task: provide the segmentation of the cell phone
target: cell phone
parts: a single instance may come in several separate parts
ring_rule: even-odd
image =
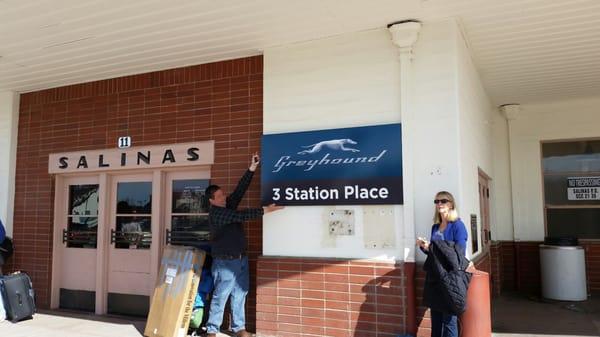
[[[428,240],[426,238],[422,237],[419,237],[417,238],[425,243],[428,243]]]

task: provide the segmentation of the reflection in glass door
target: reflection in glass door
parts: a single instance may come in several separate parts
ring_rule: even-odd
[[[99,184],[81,184],[79,185],[69,185],[69,207],[67,228],[63,236],[68,248],[96,248],[97,244],[98,220]]]
[[[153,287],[151,280],[150,250],[152,243],[152,175],[137,174],[137,175],[114,177],[112,184],[111,211],[110,219],[111,223],[109,257],[107,312],[111,314],[120,314],[136,316],[147,316],[149,305],[149,297]]]
[[[116,225],[116,229],[114,233],[115,248],[120,249],[149,249],[151,241],[152,190],[152,182],[121,182],[117,184]]]
[[[167,181],[167,192],[168,190],[167,202],[168,208],[166,213],[167,243],[174,245],[183,245],[201,247],[205,247],[210,239],[209,225],[208,220],[208,209],[204,197],[204,192],[209,183],[208,174],[201,172],[174,172],[169,174]]]

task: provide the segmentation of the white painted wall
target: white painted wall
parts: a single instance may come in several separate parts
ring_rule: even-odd
[[[415,47],[414,56],[414,104],[415,110],[413,124],[416,130],[414,143],[416,147],[414,160],[415,190],[415,227],[416,236],[429,237],[431,232],[432,220],[435,208],[433,202],[435,194],[440,190],[459,191],[459,168],[457,159],[459,155],[458,114],[457,110],[458,104],[456,90],[457,64],[456,42],[458,31],[456,24],[452,19],[441,22],[424,24]],[[425,260],[425,255],[417,250],[416,257],[417,261]]]
[[[319,40],[268,49],[264,53],[264,134],[395,123],[400,122],[400,84],[398,51],[391,41],[387,30],[382,29],[355,33]],[[268,255],[372,258],[395,258],[400,256],[402,206],[383,206],[378,208],[393,212],[396,247],[387,249],[366,249],[364,243],[365,231],[378,223],[364,223],[363,212],[370,208],[359,206],[336,206],[342,209],[354,209],[356,216],[355,235],[329,238],[326,216],[331,207],[318,206],[288,207],[281,211],[266,215],[263,219],[263,254]]]
[[[459,213],[469,232],[469,239],[467,243],[467,254],[473,251],[471,237],[478,235],[477,255],[481,252],[483,247],[481,238],[482,222],[479,199],[478,178],[478,169],[483,170],[488,176],[493,177],[492,153],[492,133],[493,109],[490,101],[483,87],[478,73],[475,67],[462,34],[458,33],[456,41],[457,51],[457,87],[459,116],[458,120],[460,171],[459,201],[458,206]],[[472,232],[470,223],[470,214],[477,214],[477,232]],[[494,222],[494,217],[490,213],[490,222]],[[491,198],[495,193],[492,188]],[[489,201],[491,209],[493,201]]]
[[[400,122],[399,71],[398,51],[392,44],[386,29],[344,35],[321,40],[268,49],[264,55],[264,134],[380,124]],[[459,125],[458,64],[458,47],[460,32],[454,19],[441,22],[424,24],[414,48],[413,73],[413,115],[415,154],[413,161],[415,176],[415,193],[412,197],[415,201],[415,223],[406,225],[415,226],[417,236],[429,236],[434,208],[432,200],[438,190],[456,191],[460,200]],[[364,247],[363,239],[365,232],[377,224],[364,223],[362,214],[373,207],[352,206],[357,215],[355,236],[336,238],[333,243],[327,239],[325,215],[329,208],[315,206],[311,207],[290,207],[264,217],[263,250],[264,255],[375,258],[391,258],[402,259],[402,206],[392,206],[397,247],[390,249],[371,250]],[[478,91],[471,95],[470,90],[483,90],[471,72],[468,79],[475,81],[464,97],[478,97],[475,103],[469,103],[466,114],[478,112],[488,97]],[[491,160],[483,157],[492,150],[484,151],[482,145],[473,150],[479,157],[488,161],[484,166],[491,170]],[[477,119],[481,125],[488,116]],[[478,140],[483,132],[471,136]],[[423,254],[417,253],[417,259],[424,259]]]
[[[460,214],[471,236],[468,216],[472,213],[479,215],[478,166],[493,178],[492,151],[492,125],[495,114],[470,55],[460,29],[453,19],[440,22],[424,24],[415,51],[415,92],[416,116],[415,127],[420,131],[415,142],[418,154],[415,159],[415,223],[417,236],[429,237],[435,208],[432,201],[436,193],[441,190],[450,191],[456,198]],[[417,260],[424,260],[425,255],[417,253]],[[471,252],[471,243],[469,239],[467,253]],[[493,227],[494,221],[492,212],[491,222]]]
[[[4,224],[9,235],[12,235],[13,223],[14,189],[15,172],[16,164],[16,148],[17,140],[18,120],[19,94],[12,92],[0,92],[0,218]]]
[[[513,224],[512,197],[512,184],[510,174],[510,157],[508,124],[506,119],[499,111],[493,114],[492,130],[493,152],[493,176],[492,185],[491,216],[493,220],[491,224],[492,240],[507,240],[511,241],[514,239]]]
[[[509,120],[510,160],[511,166],[513,215],[514,219],[514,239],[522,241],[533,240],[538,241],[543,240],[545,234],[544,225],[540,142],[544,140],[555,140],[600,137],[600,97],[570,100],[537,104],[521,105],[521,112],[517,118]]]

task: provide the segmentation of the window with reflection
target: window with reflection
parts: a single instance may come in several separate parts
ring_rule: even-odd
[[[72,248],[96,248],[97,242],[99,194],[99,185],[95,184],[86,184],[82,185],[69,185],[69,204],[67,229],[65,236],[67,247]]]
[[[578,141],[555,142],[542,142],[542,161],[547,232],[547,236],[572,236],[584,239],[600,239],[600,140],[576,140]]]
[[[116,207],[117,211],[116,217],[115,248],[122,249],[149,249],[152,241],[151,230],[152,200],[152,182],[122,182],[117,184],[117,203]]]
[[[198,242],[209,240],[208,207],[205,201],[204,194],[205,189],[209,186],[209,180],[197,179],[184,179],[180,180],[173,180],[172,185],[171,226],[171,243],[176,244],[193,245]]]

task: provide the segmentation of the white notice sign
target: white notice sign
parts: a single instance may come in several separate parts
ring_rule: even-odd
[[[600,200],[600,177],[568,177],[568,186],[567,190],[568,196],[568,200]]]

